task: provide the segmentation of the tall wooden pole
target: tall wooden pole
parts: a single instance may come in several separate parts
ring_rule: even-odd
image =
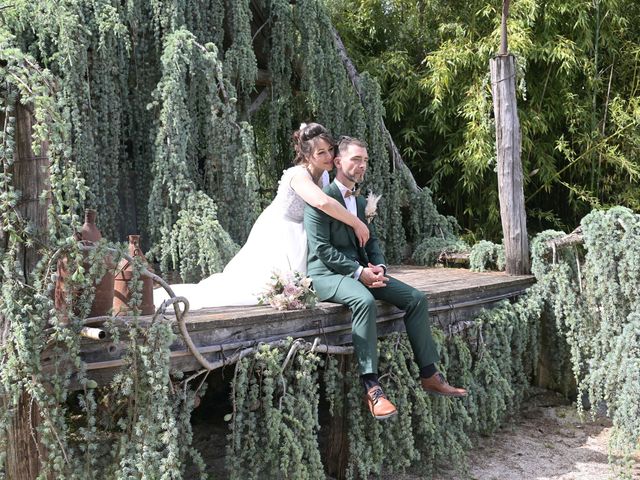
[[[17,209],[22,218],[31,224],[37,237],[46,238],[48,200],[41,201],[40,195],[44,189],[48,187],[48,168],[47,145],[42,145],[40,156],[35,156],[32,147],[32,137],[34,118],[32,112],[18,101],[15,110],[16,121],[15,126],[15,156],[12,168],[13,184],[16,190],[22,192]],[[13,406],[13,414],[7,430],[7,454],[5,466],[7,478],[13,480],[34,480],[40,472],[40,456],[46,453],[40,444],[37,429],[40,418],[39,407],[27,392],[22,392],[17,404]],[[24,273],[24,282],[29,283],[29,275],[39,259],[38,244],[24,246],[19,253],[19,261]],[[11,407],[10,400],[3,397],[4,408]],[[2,338],[3,343],[8,339]]]
[[[509,10],[509,0],[503,1],[500,54],[490,60],[491,81],[496,129],[496,140],[498,175],[498,182],[500,209],[506,260],[506,273],[513,275],[529,274],[530,270],[529,251],[526,223],[523,186],[523,172],[521,158],[521,134],[517,109],[515,80],[516,72],[515,57],[508,53],[507,32],[506,24]]]

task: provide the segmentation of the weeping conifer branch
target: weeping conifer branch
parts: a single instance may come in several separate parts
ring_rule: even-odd
[[[420,190],[412,174],[402,159],[402,156],[385,124],[383,117],[378,119],[382,133],[385,138],[394,167],[399,170],[403,171],[407,182],[411,191],[416,193]],[[365,100],[360,89],[360,77],[356,69],[348,55],[341,38],[335,27],[332,27],[332,33],[336,48],[353,86],[357,93],[361,101]]]

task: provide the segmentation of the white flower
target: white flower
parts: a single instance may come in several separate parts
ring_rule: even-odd
[[[382,196],[383,195],[376,195],[370,191],[367,196],[366,201],[365,212],[365,216],[369,224],[377,214],[377,207],[378,203]]]

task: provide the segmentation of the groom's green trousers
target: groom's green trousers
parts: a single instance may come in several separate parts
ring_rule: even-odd
[[[334,295],[326,300],[348,306],[352,312],[352,338],[360,374],[373,373],[378,373],[377,328],[376,322],[377,314],[376,300],[382,300],[394,305],[405,312],[404,319],[406,331],[418,366],[423,367],[438,362],[439,356],[431,332],[428,313],[428,302],[425,294],[410,286],[391,277],[385,287],[369,289],[360,282],[346,275],[341,281]]]

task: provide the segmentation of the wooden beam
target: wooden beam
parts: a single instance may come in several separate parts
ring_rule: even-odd
[[[328,437],[323,453],[324,459],[323,464],[326,465],[326,472],[329,476],[338,480],[342,480],[346,478],[349,456],[348,425],[349,411],[348,390],[346,380],[350,374],[350,366],[351,358],[342,356],[338,358],[339,365],[338,367],[342,375],[339,394],[341,398],[340,405],[336,406],[336,410],[330,418],[328,428]]]
[[[272,80],[271,74],[268,70],[262,69],[258,69],[257,72],[256,81],[256,85],[266,87],[271,86]]]
[[[523,186],[523,174],[521,158],[521,134],[517,108],[515,79],[516,75],[515,57],[507,52],[507,20],[509,8],[509,0],[503,0],[501,41],[500,54],[490,60],[490,70],[495,121],[498,176],[499,201],[506,261],[506,273],[513,275],[529,274],[530,270],[529,249],[526,222],[526,216]]]
[[[444,252],[438,256],[438,263],[446,265],[450,264],[459,265],[468,265],[470,260],[470,253],[454,253]]]
[[[507,26],[507,21],[509,10],[510,0],[503,0],[503,4],[501,22],[501,45],[499,55],[507,55],[508,51]]]
[[[289,311],[277,311],[267,306],[247,307],[220,307],[189,312],[186,322],[187,332],[199,354],[212,363],[228,358],[241,350],[253,347],[259,342],[272,343],[289,337],[300,338],[312,343],[318,336],[323,344],[338,346],[352,343],[350,311],[341,305],[322,302],[313,310]],[[476,273],[463,269],[432,268],[408,266],[390,266],[390,272],[394,277],[428,293],[431,322],[449,335],[464,329],[479,311],[503,300],[521,295],[535,280],[530,276],[508,276],[501,272]],[[82,339],[81,351],[89,377],[100,384],[108,382],[115,372],[127,364],[124,358],[129,343],[128,334],[131,319],[127,317],[114,317],[112,321],[121,334],[118,343],[109,337],[101,341]],[[171,347],[171,369],[187,372],[202,369],[201,365],[178,330],[178,321],[174,326],[178,335]],[[378,335],[382,337],[404,329],[404,312],[389,304],[378,302]],[[84,324],[98,327],[109,318],[88,319]],[[42,359],[43,368],[52,368],[54,359],[44,355]],[[141,325],[151,323],[153,316],[138,318]]]
[[[550,240],[546,242],[548,247],[552,249],[556,249],[569,247],[577,245],[584,243],[582,228],[578,227],[572,232],[562,237]]]
[[[268,98],[270,89],[267,87],[265,87],[250,105],[248,110],[250,115],[256,112],[261,106]]]

